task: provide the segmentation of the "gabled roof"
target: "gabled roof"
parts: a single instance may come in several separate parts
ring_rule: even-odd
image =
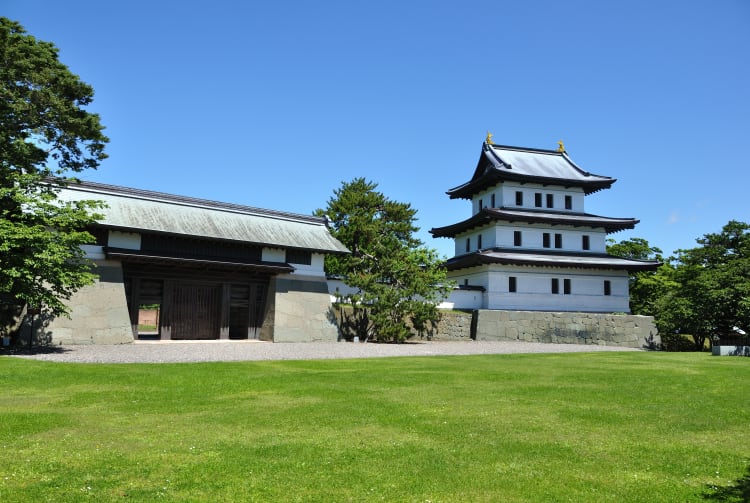
[[[97,212],[105,216],[98,224],[108,228],[134,232],[150,232],[242,242],[273,247],[303,249],[328,253],[347,253],[347,248],[329,233],[323,218],[187,197],[91,182],[81,182],[62,189],[58,197],[63,201],[84,200],[101,200],[108,206]]]
[[[496,145],[491,143],[484,142],[478,163],[471,180],[446,192],[452,198],[471,199],[472,195],[504,181],[512,181],[569,187],[580,187],[588,194],[610,187],[617,180],[613,178],[597,175],[584,171],[571,160],[565,151],[548,150]]]
[[[604,228],[607,233],[615,232],[627,229],[633,229],[639,220],[632,218],[615,218],[599,216],[585,213],[550,211],[508,208],[483,208],[480,212],[461,222],[444,227],[434,228],[429,231],[433,237],[453,237],[465,231],[496,221],[534,223],[549,225],[566,225],[576,227]]]
[[[662,263],[655,261],[645,261],[629,259],[606,254],[554,252],[513,250],[498,248],[492,248],[454,257],[448,260],[445,264],[448,270],[455,270],[487,264],[519,265],[543,267],[597,269],[638,271],[653,270],[657,269]]]

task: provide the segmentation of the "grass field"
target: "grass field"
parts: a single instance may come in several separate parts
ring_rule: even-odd
[[[404,358],[356,360],[130,365],[59,364],[0,357],[0,501],[432,501],[541,501],[602,502],[742,501],[750,491],[750,359],[691,353],[644,353],[640,352]]]

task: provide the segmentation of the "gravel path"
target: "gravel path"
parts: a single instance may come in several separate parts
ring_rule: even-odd
[[[638,351],[638,349],[607,346],[564,344],[549,344],[518,342],[425,342],[398,344],[349,343],[345,342],[321,343],[274,343],[254,341],[216,341],[182,342],[140,342],[124,345],[83,345],[40,348],[32,352],[19,350],[11,354],[16,357],[59,362],[90,363],[158,363],[275,360],[294,360],[412,356],[495,354],[590,352],[607,351]]]

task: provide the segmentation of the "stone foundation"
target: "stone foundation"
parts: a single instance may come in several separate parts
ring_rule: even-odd
[[[441,318],[435,330],[430,333],[426,334],[426,338],[437,341],[469,341],[473,339],[472,320],[472,313],[459,311],[441,311]]]
[[[750,346],[742,345],[714,345],[712,348],[712,356],[741,356],[750,357]]]
[[[72,296],[69,302],[71,310],[71,318],[59,317],[42,326],[35,322],[36,344],[122,344],[134,342],[128,311],[123,280],[122,267],[116,262],[97,262],[99,263],[94,272],[99,276],[95,284],[82,288]]]
[[[570,312],[515,311],[494,310],[451,311],[441,311],[441,320],[434,328],[423,335],[424,339],[439,341],[468,341],[474,339],[482,341],[517,341],[547,343],[589,344],[641,348],[658,349],[661,345],[661,339],[658,334],[652,317],[644,316]],[[346,319],[351,313],[351,307],[335,309],[340,327],[342,310]],[[354,327],[347,326],[342,328],[342,338],[350,339],[354,334]],[[419,335],[413,330],[413,340],[419,340]]]
[[[336,342],[339,338],[338,329],[332,311],[330,296],[325,278],[295,279],[283,277],[272,278],[268,299],[268,304],[264,325],[261,331],[261,339],[276,342]]]
[[[655,327],[653,317],[645,316],[566,312],[509,311],[477,310],[475,340],[492,341],[522,341],[529,342],[587,344],[656,349],[661,346],[661,339]]]

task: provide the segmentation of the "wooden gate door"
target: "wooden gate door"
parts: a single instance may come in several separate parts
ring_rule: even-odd
[[[221,285],[192,284],[175,284],[172,307],[172,326],[171,339],[218,339],[220,335],[222,291]]]
[[[248,338],[253,339],[259,339],[263,322],[263,316],[266,299],[266,286],[261,283],[254,283],[250,285],[249,308]]]
[[[230,288],[229,333],[229,339],[259,339],[262,329],[267,287],[264,283],[252,282],[253,283],[232,284]]]

